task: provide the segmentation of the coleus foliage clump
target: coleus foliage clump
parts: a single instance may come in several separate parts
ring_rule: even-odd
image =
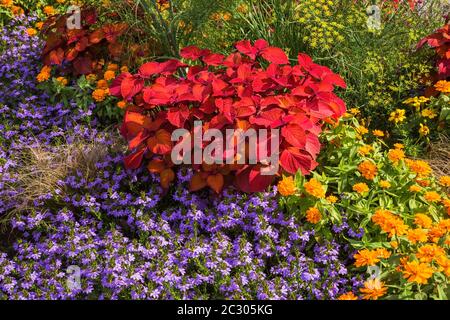
[[[427,44],[434,49],[438,57],[436,64],[438,71],[437,80],[447,79],[450,75],[450,24],[446,24],[445,26],[439,29],[434,33],[426,37],[420,41],[417,47],[420,48]]]
[[[299,53],[296,65],[291,66],[288,57],[280,48],[272,47],[264,40],[260,39],[252,43],[246,39],[236,44],[236,51],[226,56],[192,46],[182,49],[180,54],[189,64],[173,59],[163,62],[148,62],[141,66],[136,74],[122,73],[112,83],[109,93],[126,101],[128,105],[120,132],[127,140],[132,153],[125,158],[126,168],[139,168],[146,158],[149,171],[161,174],[161,185],[166,189],[175,178],[170,154],[177,142],[171,142],[171,133],[176,129],[183,128],[192,132],[194,121],[200,120],[204,129],[217,129],[223,132],[227,129],[280,129],[279,166],[278,174],[294,174],[299,170],[306,175],[317,166],[316,158],[320,150],[319,134],[325,121],[336,121],[346,110],[345,103],[333,92],[336,86],[346,88],[344,80],[328,68],[314,63],[308,55]],[[240,190],[246,192],[262,191],[273,182],[275,175],[261,175],[261,169],[266,164],[218,164],[208,165],[204,164],[191,165],[195,171],[191,181],[191,190],[195,191],[208,186],[219,193],[225,184],[233,184]],[[203,148],[210,144],[203,142]]]
[[[123,49],[118,39],[128,28],[127,23],[110,23],[98,26],[98,21],[95,9],[85,8],[80,13],[80,26],[75,25],[74,13],[70,13],[56,17],[50,17],[43,27],[43,35],[46,40],[45,46],[42,53],[42,59],[45,65],[53,65],[64,66],[66,72],[78,75],[93,73],[97,62],[101,58],[118,58],[121,54]]]

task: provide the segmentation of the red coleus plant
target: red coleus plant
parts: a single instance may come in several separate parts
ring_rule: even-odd
[[[447,79],[450,75],[450,24],[446,24],[444,27],[439,29],[434,33],[426,37],[419,42],[417,48],[420,48],[427,44],[434,49],[438,57],[436,64],[438,71],[436,80]]]
[[[162,187],[167,188],[175,178],[174,167],[170,153],[180,141],[171,141],[171,133],[176,129],[182,128],[192,133],[195,128],[194,121],[201,121],[203,130],[217,129],[224,133],[227,129],[240,129],[244,131],[251,129],[279,129],[281,133],[279,143],[279,169],[277,175],[283,173],[294,174],[299,170],[306,175],[317,166],[315,159],[320,150],[319,135],[324,122],[336,121],[346,110],[344,102],[333,93],[334,86],[347,87],[342,78],[326,67],[315,64],[307,54],[299,54],[297,64],[291,67],[287,56],[280,48],[272,47],[264,40],[257,40],[254,44],[244,39],[236,44],[237,51],[225,56],[192,46],[182,49],[180,54],[190,65],[174,59],[163,62],[149,62],[141,66],[137,74],[123,73],[112,82],[109,93],[129,102],[120,132],[127,140],[132,153],[125,158],[126,168],[139,168],[146,158],[148,171],[160,174]],[[275,175],[262,175],[260,170],[268,165],[260,161],[254,164],[192,164],[195,173],[191,181],[191,190],[195,191],[208,186],[219,193],[225,184],[233,184],[244,192],[262,191],[273,182]],[[202,148],[206,148],[210,142],[203,142]]]
[[[109,56],[115,58],[119,57],[122,51],[122,46],[118,41],[118,37],[123,34],[127,28],[127,24],[123,23],[114,23],[97,26],[97,17],[95,9],[90,9],[86,8],[81,11],[80,28],[73,28],[68,20],[73,18],[72,14],[68,14],[57,17],[51,17],[44,25],[43,30],[43,34],[46,40],[45,46],[42,53],[42,58],[45,65],[61,65],[65,62],[70,62],[66,67],[73,67],[69,71],[76,75],[92,73],[94,69],[97,60]]]

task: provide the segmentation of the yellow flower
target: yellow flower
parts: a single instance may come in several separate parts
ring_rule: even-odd
[[[364,126],[361,125],[357,127],[356,130],[360,135],[364,135],[368,133],[370,131]]]
[[[360,147],[359,146],[358,153],[363,156],[364,156],[368,155],[372,150],[373,152],[373,147],[370,145],[364,145]]]
[[[358,300],[358,298],[354,293],[350,291],[351,292],[348,292],[339,296],[338,299],[339,300]]]
[[[86,79],[90,82],[96,81],[97,77],[95,74],[88,74],[87,76],[86,74]]]
[[[437,258],[437,262],[440,267],[441,267],[441,271],[443,271],[447,277],[450,277],[450,259],[444,256],[441,256]]]
[[[390,149],[388,153],[388,157],[391,162],[395,164],[398,164],[398,162],[404,159],[405,155],[403,151],[403,150],[396,148],[398,149]]]
[[[44,11],[45,14],[49,16],[54,15],[56,13],[56,9],[55,11],[54,7],[50,6],[45,6],[43,11]]]
[[[385,136],[384,135],[384,132],[381,130],[373,130],[372,132],[374,136],[381,137]]]
[[[129,72],[129,68],[126,66],[122,66],[120,70],[122,72],[120,73],[125,73]]]
[[[423,109],[421,113],[423,117],[427,117],[431,119],[435,118],[437,115],[433,110],[429,109]]]
[[[292,176],[288,176],[290,177],[283,177],[283,178],[278,184],[278,192],[283,196],[289,196],[295,194],[296,190],[296,188],[294,180]]]
[[[446,187],[450,187],[450,176],[442,176],[441,178],[440,176],[439,182],[442,186]]]
[[[338,200],[339,199],[335,196],[331,195],[327,197],[326,196],[326,200],[331,203],[332,203],[332,204],[337,202]]]
[[[403,122],[406,118],[405,114],[405,110],[403,109],[396,109],[395,111],[391,112],[389,119],[389,121],[394,122],[395,122],[395,124]]]
[[[427,234],[429,233],[426,230],[422,229],[418,228],[420,229],[413,229],[408,231],[407,237],[409,241],[413,244],[417,243],[418,242],[427,242],[428,238]]]
[[[444,93],[450,93],[450,83],[449,81],[441,80],[442,81],[438,81],[435,85],[436,90],[441,92]]]
[[[359,192],[357,193],[362,194],[369,191],[367,184],[363,183],[358,183],[354,185],[353,185],[352,189],[354,190],[352,191]]]
[[[111,70],[109,70],[105,72],[104,75],[104,79],[107,81],[111,80],[115,78],[115,72]]]
[[[317,179],[313,178],[312,177],[309,181],[304,184],[305,191],[309,194],[317,198],[324,198],[325,196],[325,191],[322,185]]]
[[[417,185],[413,185],[409,187],[409,191],[412,192],[416,192],[414,193],[419,192],[423,189],[419,186]]]
[[[56,80],[60,85],[65,86],[68,84],[68,80],[64,77],[60,77],[56,78]]]
[[[428,216],[427,215],[422,213],[419,213],[415,215],[414,223],[418,226],[428,229],[432,226],[432,219]]]
[[[44,24],[44,22],[37,22],[36,25],[35,25],[37,29],[41,30]]]
[[[95,101],[98,102],[104,101],[107,95],[107,91],[103,89],[97,89],[93,91],[92,96]]]
[[[358,167],[358,171],[361,173],[364,178],[369,180],[373,180],[377,174],[377,166],[370,161],[368,160],[364,160],[366,161],[361,162]]]
[[[383,180],[379,182],[379,186],[384,189],[387,189],[391,187],[391,185],[389,181]]]
[[[409,281],[407,282],[415,282],[421,284],[427,284],[429,278],[433,275],[434,271],[427,263],[420,263],[417,261],[411,261],[413,262],[408,262],[403,266],[405,270],[403,270],[403,277]]]
[[[426,192],[424,196],[425,200],[429,202],[437,202],[441,200],[441,197],[437,192],[433,191],[428,191],[430,192]]]
[[[11,7],[13,4],[13,0],[0,0],[0,5],[8,7]]]
[[[350,111],[351,114],[356,115],[360,113],[360,110],[356,108],[351,108]]]
[[[119,67],[117,64],[113,63],[109,63],[107,67],[107,70],[110,71],[116,71],[120,68]]]
[[[37,34],[37,30],[33,28],[28,28],[27,31],[27,33],[29,36],[33,36]]]
[[[430,130],[428,126],[424,125],[421,122],[419,130],[419,134],[422,136],[427,136],[430,132]]]
[[[363,293],[363,299],[368,300],[372,299],[376,300],[386,294],[387,290],[386,286],[385,288],[383,281],[382,283],[379,279],[369,279],[371,280],[367,280],[364,284],[364,288],[360,289],[361,293]]]
[[[322,216],[320,212],[317,208],[313,207],[312,207],[308,209],[306,213],[306,217],[307,221],[313,224],[315,224],[319,222],[321,220]]]
[[[404,145],[400,143],[395,143],[394,146],[395,149],[404,149]]]

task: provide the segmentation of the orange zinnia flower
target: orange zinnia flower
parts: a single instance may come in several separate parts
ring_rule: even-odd
[[[277,188],[279,193],[283,196],[289,196],[295,194],[296,190],[296,188],[294,180],[292,176],[288,176],[290,177],[285,177],[281,180],[279,182]]]
[[[354,185],[352,189],[354,190],[352,191],[359,192],[357,193],[362,194],[369,191],[369,189],[367,185],[368,184],[362,183],[358,183]]]
[[[369,180],[373,180],[377,174],[377,166],[370,161],[368,160],[366,160],[361,163],[360,163],[358,167],[358,171],[362,174],[363,177]]]
[[[378,279],[369,279],[371,280],[367,280],[364,284],[364,288],[360,289],[361,293],[363,293],[363,299],[368,300],[372,299],[375,300],[385,295],[387,291],[387,288],[385,287],[383,282],[382,282]]]
[[[317,198],[324,198],[325,196],[325,191],[322,185],[319,181],[314,178],[311,178],[309,181],[304,184],[305,191],[309,194]]]
[[[313,224],[315,224],[319,222],[321,220],[322,216],[320,212],[317,208],[313,207],[311,208],[309,208],[306,213],[306,217],[307,221]]]
[[[430,266],[429,264],[425,263],[420,263],[417,261],[413,261],[411,262],[406,262],[403,267],[404,267],[403,274],[404,278],[408,280],[408,282],[415,282],[421,284],[427,284],[429,278],[433,275],[434,271]]]
[[[358,298],[354,293],[350,291],[351,292],[348,292],[339,296],[338,299],[339,300],[358,300]]]

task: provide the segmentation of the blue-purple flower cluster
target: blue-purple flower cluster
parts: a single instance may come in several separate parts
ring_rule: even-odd
[[[111,149],[111,153],[95,164],[95,174],[87,175],[77,169],[60,181],[52,192],[36,200],[33,207],[13,216],[10,220],[10,229],[3,242],[10,245],[0,245],[0,299],[215,299],[219,298],[242,299],[332,299],[351,290],[355,291],[362,285],[362,276],[350,272],[353,252],[343,237],[361,237],[346,225],[329,226],[329,238],[317,237],[312,226],[299,217],[288,215],[278,205],[276,190],[261,194],[247,195],[228,188],[220,197],[206,191],[194,194],[188,191],[187,184],[192,173],[188,170],[178,171],[178,185],[165,195],[159,186],[158,178],[143,170],[126,171],[123,167],[121,154]],[[35,143],[46,145],[51,150],[63,141],[68,144],[76,140],[96,141],[108,145],[113,143],[96,130],[89,111],[82,111],[75,105],[52,104],[49,97],[37,87],[35,78],[39,70],[40,43],[26,35],[25,27],[14,23],[2,31],[0,51],[0,82],[8,94],[0,98],[1,118],[1,150],[0,215],[8,214],[14,206],[14,197],[20,194],[20,189],[11,188],[15,178],[10,172],[21,163],[16,156],[22,149]],[[74,266],[80,271],[79,283],[66,271]]]

